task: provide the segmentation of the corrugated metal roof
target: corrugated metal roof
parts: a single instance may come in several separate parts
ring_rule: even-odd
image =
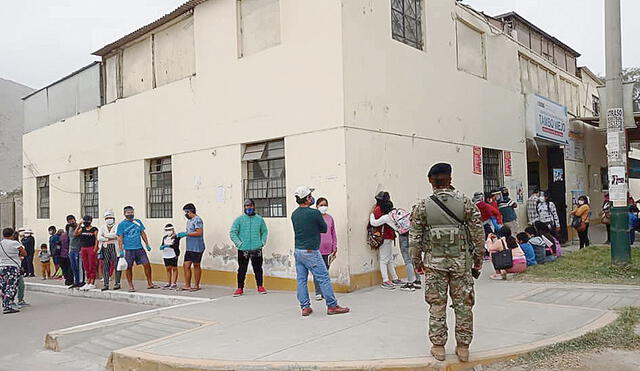
[[[92,67],[97,64],[98,64],[102,63],[99,61],[95,61],[91,63],[65,76],[49,84],[44,87],[32,92],[29,94],[20,99],[24,100],[34,95],[39,92],[49,88],[63,81]]]
[[[165,24],[190,11],[197,6],[207,1],[208,0],[191,0],[186,2],[171,12],[156,20],[115,41],[92,53],[93,55],[104,56],[108,54],[112,51],[144,35],[162,25]]]
[[[573,55],[576,58],[581,56],[581,54],[570,47],[556,38],[552,36],[524,18],[515,12],[510,12],[492,17],[501,20],[508,18],[515,18],[551,40]]]

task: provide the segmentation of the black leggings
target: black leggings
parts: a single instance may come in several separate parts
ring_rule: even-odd
[[[69,286],[73,284],[73,273],[71,269],[70,261],[68,257],[59,257],[59,265],[62,271],[65,281],[65,285]]]
[[[587,247],[591,244],[590,243],[588,235],[589,223],[586,223],[586,226],[583,232],[578,232],[578,235],[580,243],[580,249],[584,248],[582,247]]]
[[[237,278],[238,288],[244,289],[244,287],[247,270],[249,261],[251,261],[252,266],[256,281],[257,287],[263,286],[263,268],[262,270],[263,261],[262,250],[261,249],[257,250],[253,250],[247,251],[238,250],[238,266]]]

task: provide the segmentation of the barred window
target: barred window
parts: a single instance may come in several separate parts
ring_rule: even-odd
[[[392,37],[396,40],[419,49],[423,49],[422,20],[422,0],[391,0],[391,17]]]
[[[254,200],[256,205],[256,212],[264,217],[286,217],[286,185],[284,139],[273,141],[246,145],[242,160],[246,165],[246,177],[243,182],[244,198],[250,198]]]
[[[496,190],[503,186],[502,165],[502,151],[493,149],[483,148],[482,152],[483,172],[484,192],[490,192]]]
[[[37,184],[37,219],[49,219],[50,212],[49,183],[49,176],[42,176],[36,178]]]
[[[163,158],[153,159],[149,161],[149,186],[147,189],[147,218],[172,218],[172,180],[171,157],[165,157]]]
[[[87,169],[83,171],[83,184],[81,197],[82,209],[82,216],[88,215],[94,218],[99,218],[99,204],[98,181],[98,168],[93,168],[91,169]]]

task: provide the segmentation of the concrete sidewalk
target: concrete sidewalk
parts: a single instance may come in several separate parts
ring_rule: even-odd
[[[276,370],[283,369],[429,369],[462,368],[453,354],[455,339],[452,331],[447,346],[448,362],[438,362],[430,357],[427,335],[427,308],[422,291],[410,292],[373,288],[339,296],[340,304],[352,307],[352,314],[327,317],[324,302],[313,302],[314,314],[306,318],[301,317],[295,293],[274,292],[267,295],[249,294],[239,298],[225,296],[210,302],[166,309],[161,316],[179,321],[199,322],[200,326],[159,339],[117,350],[111,353],[111,364],[115,370],[146,369],[244,369]],[[471,347],[472,361],[469,366],[513,356],[539,347],[575,337],[611,322],[616,316],[610,309],[625,305],[640,305],[640,287],[518,283],[488,280],[490,270],[487,266],[476,286],[475,338]],[[448,322],[452,329],[454,322],[452,309],[448,308]]]

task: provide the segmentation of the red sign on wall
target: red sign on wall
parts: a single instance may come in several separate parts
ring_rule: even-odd
[[[511,152],[505,150],[504,155],[504,175],[507,176],[512,176],[512,161]]]
[[[480,147],[473,147],[473,173],[476,174],[481,175],[482,173],[482,148]]]

